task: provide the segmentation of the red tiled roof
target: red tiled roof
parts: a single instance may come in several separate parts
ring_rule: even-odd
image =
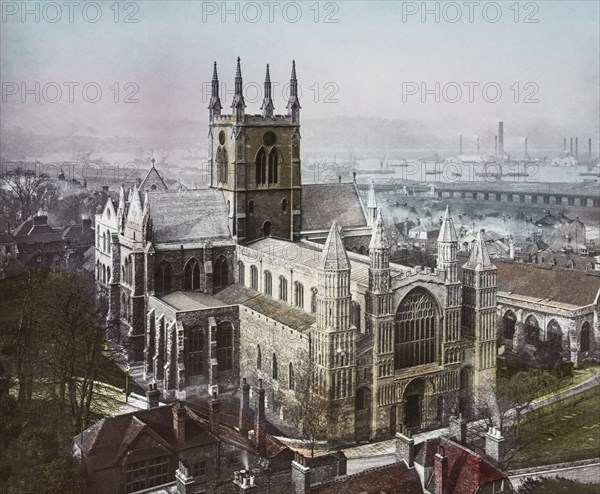
[[[586,306],[594,303],[600,289],[600,276],[594,273],[556,267],[549,268],[530,263],[506,262],[496,262],[498,286],[498,291],[509,292],[520,295],[542,299],[547,298],[552,301],[578,306]]]
[[[383,492],[386,494],[422,494],[423,492],[418,474],[414,468],[409,469],[404,462],[367,470],[353,475],[347,476],[331,482],[315,487],[310,490],[310,494],[379,494]]]
[[[448,459],[448,487],[447,494],[475,494],[480,486],[498,480],[506,478],[506,474],[480,455],[454,442],[443,439],[434,439],[419,444],[415,462],[426,467],[434,467],[434,457],[440,445],[444,446],[444,452]],[[426,488],[432,491],[435,480],[435,467],[431,478],[427,480]]]

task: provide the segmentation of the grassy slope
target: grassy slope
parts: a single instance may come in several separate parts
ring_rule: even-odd
[[[526,446],[516,455],[510,468],[516,469],[533,466],[581,460],[600,456],[600,385],[589,390],[568,398],[560,400],[553,404],[531,412],[526,415],[519,430],[519,443]]]

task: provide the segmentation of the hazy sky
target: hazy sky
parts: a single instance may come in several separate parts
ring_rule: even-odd
[[[60,0],[52,5],[30,1],[26,6],[33,12],[23,17],[23,2],[4,2],[1,29],[2,128],[18,126],[38,132],[64,134],[129,135],[164,122],[184,120],[207,121],[207,86],[212,74],[212,62],[217,60],[220,80],[231,91],[237,55],[241,57],[249,113],[259,113],[260,101],[250,102],[262,87],[266,62],[270,64],[272,81],[282,84],[274,89],[275,113],[286,112],[282,86],[289,81],[292,59],[296,60],[304,119],[351,116],[416,119],[452,129],[475,129],[483,122],[506,121],[563,131],[566,135],[599,136],[599,80],[599,1],[557,1],[519,2],[472,2],[472,23],[466,2],[248,2],[155,1],[78,3],[70,23],[68,6]],[[421,86],[434,91],[438,82],[440,102],[431,94],[422,102]],[[81,88],[88,83],[87,99],[94,100],[98,86],[103,92],[97,103],[86,102]],[[22,95],[23,83],[33,92],[39,82],[39,104],[33,94]],[[71,103],[67,83],[78,83]],[[421,17],[423,4],[434,13]],[[227,110],[232,96],[222,97]],[[138,23],[123,22],[127,14]],[[138,103],[124,103],[128,95]],[[57,96],[56,86],[62,87],[62,95]]]

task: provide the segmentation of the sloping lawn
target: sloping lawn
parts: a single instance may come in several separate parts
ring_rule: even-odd
[[[512,461],[511,468],[515,469],[533,466],[575,461],[584,459],[600,457],[600,385],[573,396],[560,400],[552,404],[526,414],[519,428],[518,435],[519,444],[522,448]]]

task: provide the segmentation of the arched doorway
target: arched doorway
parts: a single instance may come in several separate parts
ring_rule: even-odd
[[[262,236],[267,237],[271,235],[272,231],[272,225],[270,221],[265,221],[262,226],[261,230]]]
[[[367,387],[362,387],[357,390],[355,398],[355,441],[367,441],[370,439],[371,431],[371,390]]]
[[[412,429],[420,429],[424,418],[423,416],[423,412],[425,401],[425,384],[423,379],[415,379],[406,386],[404,393],[404,411],[403,424]]]

